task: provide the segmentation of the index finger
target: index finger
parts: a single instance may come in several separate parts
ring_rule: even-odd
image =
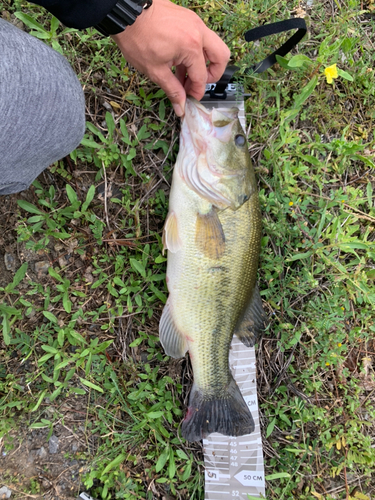
[[[193,60],[190,64],[186,64],[186,69],[188,76],[185,82],[184,89],[185,87],[186,94],[190,95],[198,100],[199,100],[203,97],[205,90],[205,86],[207,82],[207,71],[206,62],[202,51],[201,55]]]
[[[206,57],[209,61],[209,64],[207,68],[207,83],[213,83],[219,80],[224,73],[231,54],[229,49],[217,34],[207,28],[207,30],[204,34],[203,45]]]

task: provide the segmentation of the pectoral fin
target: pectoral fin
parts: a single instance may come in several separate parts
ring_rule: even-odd
[[[160,341],[167,355],[175,358],[179,358],[184,356],[188,348],[187,342],[185,336],[180,333],[175,324],[171,314],[170,300],[168,299],[161,316],[159,328],[159,335]]]
[[[166,249],[173,253],[175,253],[182,248],[182,242],[179,235],[177,217],[174,212],[170,212],[167,217],[163,230],[162,240],[163,246],[163,254]]]
[[[248,347],[252,347],[260,337],[266,325],[266,317],[263,309],[262,302],[259,292],[258,287],[256,286],[249,303],[244,312],[240,317],[234,332],[237,337]]]
[[[225,249],[225,237],[222,226],[216,211],[213,209],[206,214],[200,214],[199,212],[197,216],[196,227],[195,241],[198,248],[206,257],[217,260],[223,256]]]

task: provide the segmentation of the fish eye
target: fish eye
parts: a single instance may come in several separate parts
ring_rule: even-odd
[[[237,146],[241,147],[245,145],[246,141],[245,137],[243,135],[239,134],[237,135],[236,135],[234,139],[236,146]]]

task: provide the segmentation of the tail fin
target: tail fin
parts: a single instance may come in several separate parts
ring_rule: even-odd
[[[251,414],[233,377],[225,393],[222,397],[215,398],[214,396],[205,394],[198,388],[194,384],[191,391],[188,410],[182,425],[181,431],[184,438],[190,441],[198,441],[206,437],[211,433],[218,432],[228,436],[238,436],[253,433],[255,425]]]

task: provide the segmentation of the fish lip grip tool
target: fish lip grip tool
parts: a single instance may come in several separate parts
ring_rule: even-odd
[[[282,46],[277,49],[262,61],[247,69],[245,74],[251,74],[262,73],[274,65],[277,61],[276,56],[284,56],[288,53],[300,42],[307,32],[306,21],[302,18],[294,18],[264,25],[249,30],[245,33],[244,37],[247,42],[255,41],[268,36],[281,33],[295,29],[297,30]],[[208,93],[212,99],[216,99],[225,100],[227,97],[227,87],[232,82],[234,74],[239,70],[239,67],[234,65],[228,65],[220,80],[215,84],[211,84],[209,88],[206,87],[206,94]]]
[[[248,495],[265,498],[265,479],[262,441],[260,429],[256,383],[256,360],[255,349],[246,347],[235,335],[232,341],[229,357],[230,369],[252,414],[256,428],[252,434],[236,437],[230,437],[217,433],[210,434],[203,442],[203,446],[205,466],[205,500],[248,500]],[[244,102],[245,95],[242,86],[236,82],[232,82],[233,76],[239,68],[235,66],[228,66],[220,81],[206,86],[206,92],[201,102],[208,108],[230,108],[236,106],[239,110],[239,120],[244,130],[246,130],[246,122]],[[271,67],[276,61],[276,55],[284,56],[302,39],[306,32],[306,25],[304,19],[295,18],[289,20],[262,26],[246,32],[245,37],[246,41],[253,41],[266,36],[297,28],[297,32],[278,49],[265,59],[247,70],[246,74],[260,73]]]

